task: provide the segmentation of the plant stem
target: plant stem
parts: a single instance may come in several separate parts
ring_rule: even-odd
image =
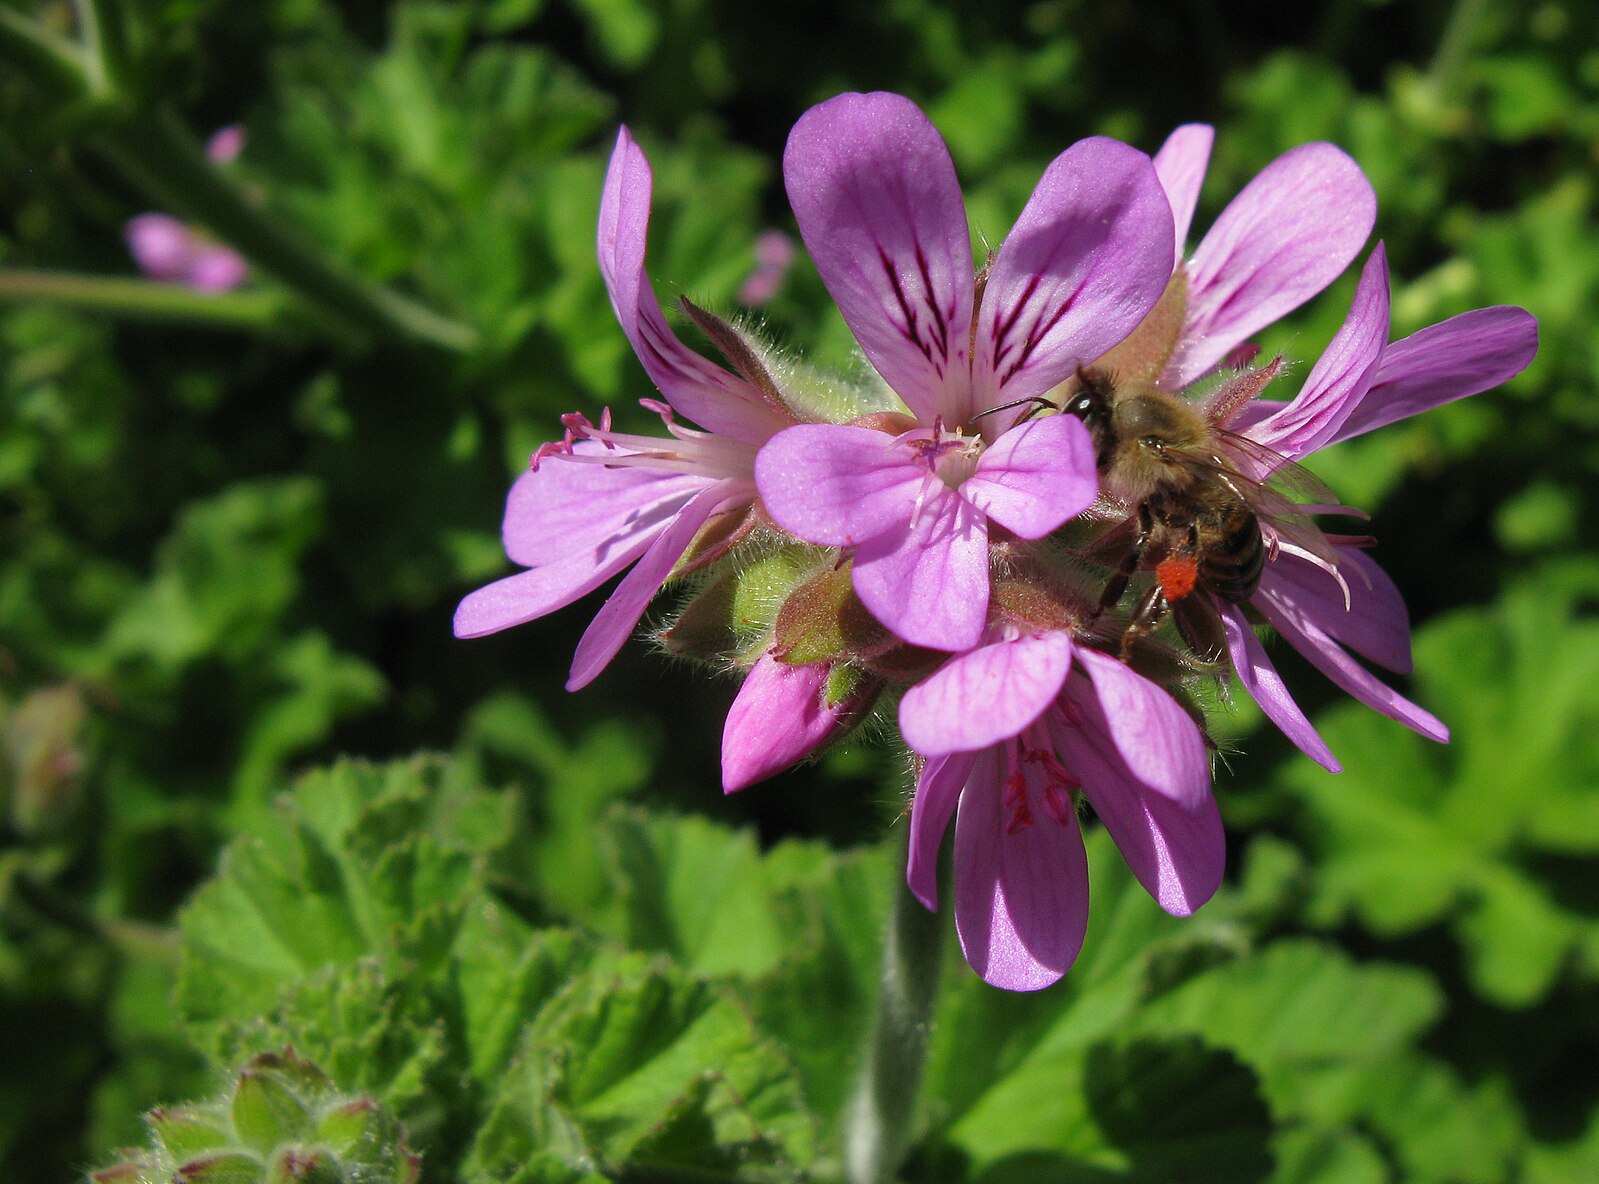
[[[884,952],[881,987],[868,1050],[845,1121],[843,1139],[845,1177],[849,1184],[884,1184],[893,1179],[908,1149],[937,990],[943,935],[948,918],[925,908],[905,886],[902,860],[896,867],[894,895]]]
[[[167,961],[173,959],[178,951],[175,931],[132,920],[103,920],[86,911],[70,898],[30,873],[19,869],[12,872],[10,881],[16,896],[42,917],[57,925],[102,944],[119,953]]]
[[[0,55],[15,65],[38,85],[60,97],[76,98],[87,90],[87,68],[83,55],[77,47],[55,35],[10,8],[0,7]]]
[[[245,199],[239,189],[207,160],[202,149],[172,112],[161,108],[125,122],[115,133],[102,136],[97,143],[103,153],[163,207],[181,213],[201,223],[260,267],[311,301],[348,334],[360,337],[409,338],[453,350],[465,350],[476,342],[476,332],[402,296],[365,283]]]
[[[155,283],[131,278],[93,276],[51,271],[0,269],[0,301],[52,302],[124,316],[212,323],[219,326],[258,329],[278,323],[283,311],[283,300],[269,293],[201,293],[176,284]]]

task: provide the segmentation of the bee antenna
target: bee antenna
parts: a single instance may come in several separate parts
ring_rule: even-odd
[[[1025,405],[1031,405],[1035,408],[1046,407],[1057,411],[1061,409],[1057,403],[1043,396],[1031,396],[992,407],[977,413],[970,418],[975,421],[986,416]]]

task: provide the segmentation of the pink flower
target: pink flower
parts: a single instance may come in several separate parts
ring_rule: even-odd
[[[580,640],[567,686],[578,690],[599,674],[625,642],[651,600],[712,518],[748,514],[755,500],[754,463],[759,446],[794,419],[781,404],[748,379],[725,370],[683,346],[667,324],[643,265],[653,179],[646,159],[625,128],[620,132],[607,174],[601,204],[598,243],[600,264],[617,317],[644,367],[670,406],[646,399],[644,405],[660,414],[669,434],[658,437],[613,432],[608,413],[597,426],[581,415],[566,416],[567,438],[540,449],[510,492],[502,534],[508,557],[529,568],[472,593],[457,608],[454,625],[457,637],[478,637],[538,618],[572,602],[631,567]],[[675,424],[673,410],[707,428],[701,432]],[[727,546],[732,534],[717,549],[695,559],[704,563]]]
[[[857,689],[836,702],[829,701],[828,686],[832,664],[824,662],[796,665],[782,662],[767,652],[753,664],[726,718],[721,759],[724,792],[733,793],[795,764],[853,727],[876,696],[876,682]]]
[[[166,214],[151,212],[135,216],[126,225],[125,236],[131,253],[142,271],[153,280],[181,283],[202,293],[224,292],[239,286],[248,276],[248,265],[240,255],[225,245],[206,238],[183,222]]]
[[[795,249],[792,239],[782,231],[768,230],[758,236],[755,245],[757,266],[740,287],[738,298],[740,304],[750,307],[765,303],[775,297],[782,289],[795,256]]]
[[[944,650],[968,649],[981,637],[988,604],[988,518],[1023,538],[1041,538],[1088,506],[1096,487],[1089,440],[1067,416],[1032,422],[1008,432],[1023,404],[1057,385],[1085,360],[1105,354],[1144,319],[1167,284],[1173,260],[1171,212],[1149,158],[1126,145],[1100,137],[1079,142],[1052,162],[978,288],[969,233],[952,159],[938,132],[912,102],[895,94],[844,94],[805,113],[790,136],[784,159],[786,185],[808,250],[864,353],[913,418],[892,415],[893,427],[806,424],[778,434],[762,452],[756,473],[765,506],[778,525],[813,544],[854,548],[855,590],[874,615],[907,642]]]
[[[937,909],[936,855],[952,815],[955,819],[955,915],[962,947],[970,964],[988,983],[1011,990],[1035,990],[1054,983],[1068,970],[1080,950],[1087,924],[1088,874],[1077,818],[1078,794],[1088,799],[1145,889],[1170,913],[1187,916],[1211,897],[1221,881],[1225,859],[1223,830],[1211,790],[1205,744],[1194,721],[1166,692],[1109,656],[1073,643],[1067,633],[1021,635],[1012,635],[952,659],[905,695],[900,708],[900,727],[909,746],[927,757],[914,797],[908,884],[928,908]]]
[[[1292,462],[1386,424],[1499,385],[1527,367],[1537,351],[1537,321],[1520,307],[1495,307],[1464,313],[1389,345],[1388,270],[1381,243],[1366,264],[1348,318],[1291,403],[1258,400],[1224,412],[1219,424]],[[1349,695],[1431,739],[1446,742],[1448,730],[1434,717],[1382,683],[1351,656],[1350,651],[1396,673],[1411,670],[1408,615],[1397,588],[1359,547],[1361,540],[1307,537],[1287,524],[1266,519],[1270,559],[1250,604],[1282,637]],[[1338,763],[1293,701],[1238,605],[1219,603],[1234,669],[1265,712],[1306,754],[1336,772]],[[1248,475],[1263,478],[1257,454],[1232,458]]]
[[[1176,261],[1183,274],[1183,318],[1175,337],[1167,337],[1170,353],[1153,375],[1165,389],[1178,390],[1210,371],[1251,338],[1326,288],[1354,260],[1370,233],[1376,214],[1375,193],[1355,161],[1328,142],[1295,146],[1268,165],[1228,204],[1185,264],[1182,253],[1207,168],[1214,132],[1208,125],[1194,124],[1177,128],[1154,157],[1154,167],[1170,202],[1174,221]]]

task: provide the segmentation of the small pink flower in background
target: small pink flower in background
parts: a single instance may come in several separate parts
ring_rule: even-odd
[[[1187,916],[1210,898],[1220,883],[1225,863],[1224,834],[1211,790],[1207,748],[1195,722],[1167,693],[1114,658],[1075,643],[1066,633],[1023,635],[1009,628],[1012,635],[952,659],[905,695],[900,708],[901,731],[910,747],[928,758],[918,781],[913,808],[908,884],[928,908],[937,909],[937,853],[951,817],[955,816],[955,921],[967,960],[986,982],[1015,991],[1048,987],[1065,973],[1080,951],[1088,916],[1088,873],[1077,817],[1077,795],[1087,797],[1139,880],[1165,910]]]
[[[656,437],[614,432],[607,413],[597,427],[581,415],[564,416],[568,431],[564,442],[543,446],[510,491],[502,534],[508,557],[529,569],[471,593],[458,606],[453,627],[458,638],[479,637],[530,621],[571,603],[617,574],[631,568],[580,640],[567,686],[572,691],[588,684],[615,656],[703,526],[720,515],[748,514],[756,498],[754,468],[757,449],[775,433],[795,421],[788,411],[752,383],[687,349],[668,326],[644,267],[653,180],[647,160],[624,127],[620,133],[605,180],[598,237],[599,260],[615,313],[644,367],[668,402],[643,401],[661,416],[668,435]],[[675,424],[674,409],[709,430],[698,431]]]
[[[957,652],[978,643],[989,600],[989,517],[1023,539],[1046,536],[1092,503],[1097,488],[1091,444],[1081,424],[1066,416],[1031,422],[1006,433],[1021,412],[995,409],[1039,396],[1120,341],[1146,317],[1167,284],[1173,259],[1171,213],[1149,157],[1105,137],[1080,141],[1051,163],[987,273],[979,298],[968,226],[952,158],[935,128],[912,102],[896,94],[845,94],[807,111],[791,133],[784,158],[785,179],[804,242],[867,358],[913,416],[890,434],[875,426],[807,425],[780,432],[763,451],[756,470],[763,500],[777,525],[814,544],[853,548],[855,592],[883,625],[913,644]]]
[[[236,159],[242,152],[246,142],[247,134],[242,124],[229,124],[215,131],[207,142],[205,151],[208,158],[214,164],[227,164]]]
[[[225,245],[208,239],[185,223],[166,214],[149,212],[131,218],[125,229],[125,237],[131,254],[142,271],[151,279],[183,284],[201,293],[219,293],[238,287],[248,277],[248,265],[240,255]]]
[[[182,284],[200,293],[222,293],[237,287],[248,278],[248,264],[237,252],[178,219],[159,212],[147,212],[130,219],[123,232],[130,252],[142,272],[151,279]],[[226,164],[242,153],[246,134],[241,124],[221,128],[207,141],[206,155],[214,164]]]
[[[737,300],[749,308],[764,303],[775,297],[783,287],[796,253],[793,241],[786,233],[769,229],[758,236],[755,244],[756,268],[740,287]]]

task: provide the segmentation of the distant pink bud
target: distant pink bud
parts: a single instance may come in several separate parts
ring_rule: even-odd
[[[246,131],[241,124],[230,124],[219,129],[211,136],[206,145],[206,155],[213,164],[226,164],[237,158],[243,150],[246,140]]]
[[[187,226],[177,219],[165,214],[151,212],[138,215],[128,222],[125,229],[125,237],[131,253],[141,270],[151,278],[162,280],[181,280],[185,275],[192,256],[192,236]]]

